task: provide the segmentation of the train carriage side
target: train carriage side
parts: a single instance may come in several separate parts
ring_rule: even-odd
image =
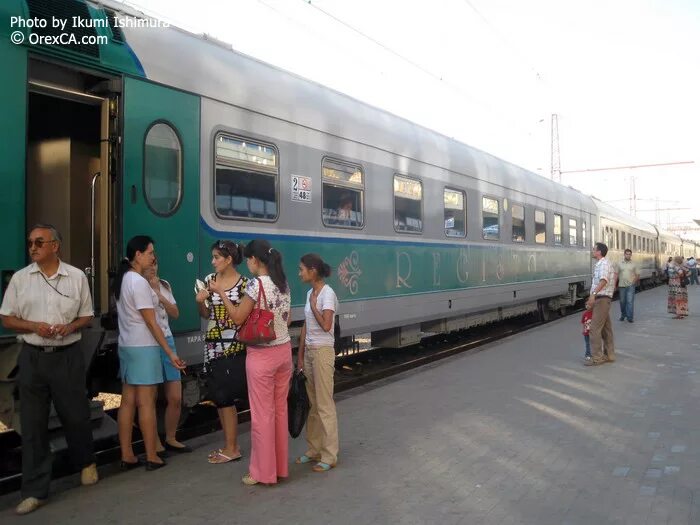
[[[331,282],[341,299],[340,325],[343,336],[373,331],[382,344],[403,346],[415,342],[427,331],[449,331],[544,307],[547,311],[574,303],[590,278],[591,203],[587,197],[438,134],[319,85],[179,30],[132,35],[130,41],[151,77],[164,84],[201,95],[200,194],[201,229],[199,250],[200,274],[208,271],[208,249],[213,240],[224,237],[244,241],[260,236],[268,238],[283,253],[292,288],[294,321],[301,320],[305,291],[295,277],[297,261],[304,252],[316,251],[335,268]],[[202,353],[195,334],[178,340],[178,348],[194,359]],[[345,215],[341,210],[344,201],[349,205]]]
[[[658,267],[656,259],[658,240],[658,234],[656,228],[652,225],[625,213],[597,199],[592,198],[598,210],[599,222],[599,237],[609,248],[608,257],[616,266],[624,257],[624,252],[627,248],[632,250],[632,260],[636,262],[640,271],[640,281],[642,286],[649,285],[658,278]]]
[[[668,259],[681,254],[682,247],[683,243],[680,237],[673,234],[658,227],[655,227],[658,233],[659,245],[657,255],[657,266],[661,270],[668,261]],[[665,276],[661,275],[662,279]]]

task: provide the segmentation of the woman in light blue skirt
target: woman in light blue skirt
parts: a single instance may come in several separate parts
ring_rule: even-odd
[[[165,433],[165,441],[164,446],[159,440],[157,448],[159,453],[165,450],[176,453],[190,453],[192,449],[176,439],[176,433],[181,415],[182,391],[181,372],[173,366],[168,355],[159,347],[163,370],[164,390],[167,402],[164,421]],[[175,343],[169,323],[169,318],[175,319],[179,318],[179,310],[170,283],[159,277],[157,258],[153,265],[144,275],[157,297],[156,312],[156,318],[172,351],[176,353]]]
[[[119,437],[123,469],[131,469],[141,464],[132,449],[132,429],[135,412],[138,407],[139,424],[146,451],[146,470],[155,470],[166,464],[157,454],[157,436],[155,403],[157,395],[157,385],[165,380],[161,350],[165,353],[174,368],[180,370],[185,368],[185,363],[179,359],[168,342],[156,318],[157,296],[143,275],[155,262],[153,240],[146,236],[136,236],[127,243],[127,256],[122,262],[114,284],[119,324],[119,347],[120,371],[123,384],[121,405],[118,414]]]

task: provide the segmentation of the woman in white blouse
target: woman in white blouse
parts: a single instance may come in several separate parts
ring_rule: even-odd
[[[190,453],[192,449],[176,439],[176,433],[181,415],[182,387],[181,378],[181,372],[171,364],[167,355],[161,349],[164,379],[164,390],[167,402],[164,421],[165,433],[165,445],[159,442],[157,447],[159,452],[166,450],[177,453]],[[156,258],[153,265],[143,273],[156,295],[158,302],[156,306],[156,319],[171,349],[176,352],[175,342],[169,323],[170,318],[175,319],[179,318],[179,310],[170,283],[158,276],[158,262]]]
[[[306,434],[308,447],[306,453],[296,459],[296,463],[303,464],[314,462],[313,470],[317,472],[325,472],[336,466],[338,451],[338,427],[335,403],[333,399],[335,366],[334,335],[335,316],[338,310],[338,302],[335,292],[324,280],[331,275],[331,267],[316,254],[306,254],[301,258],[299,266],[299,275],[303,282],[310,284],[305,307],[305,322],[301,332],[297,360],[298,369],[305,371],[307,392],[311,404],[306,426]]]
[[[132,449],[132,430],[135,412],[138,407],[139,427],[143,436],[146,453],[146,470],[154,470],[162,467],[166,464],[157,454],[157,436],[155,402],[157,395],[157,385],[164,381],[161,351],[165,353],[174,368],[181,370],[185,368],[185,364],[171,348],[156,318],[157,296],[143,276],[144,272],[153,265],[155,259],[153,241],[150,237],[141,235],[128,240],[126,251],[127,256],[121,263],[114,285],[117,306],[119,330],[118,350],[122,383],[122,397],[118,415],[119,437],[123,469],[131,469],[141,464]]]

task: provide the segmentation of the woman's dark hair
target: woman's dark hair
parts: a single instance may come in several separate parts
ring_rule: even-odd
[[[322,278],[328,278],[331,274],[331,267],[326,263],[322,259],[318,254],[313,253],[309,253],[301,257],[300,261],[304,266],[310,270],[316,270],[318,276]]]
[[[230,240],[216,240],[211,246],[210,250],[217,250],[223,257],[232,257],[232,265],[237,266],[243,261],[243,247],[235,242]]]
[[[137,252],[145,252],[147,249],[149,244],[155,244],[151,237],[144,235],[138,235],[131,238],[128,242],[126,248],[126,257],[120,261],[119,267],[113,284],[114,293],[117,300],[119,299],[121,291],[121,287],[124,275],[133,267],[131,265],[135,257]]]
[[[255,239],[248,243],[243,251],[246,258],[255,257],[266,266],[270,277],[279,290],[283,293],[287,292],[288,288],[287,279],[284,272],[281,253],[272,247],[268,241],[261,239]]]

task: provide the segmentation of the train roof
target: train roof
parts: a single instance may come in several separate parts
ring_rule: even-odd
[[[433,165],[454,172],[487,180],[492,183],[579,209],[590,209],[590,199],[580,192],[552,181],[487,153],[312,81],[234,50],[231,46],[204,35],[198,35],[172,26],[168,28],[123,28],[126,40],[140,61],[147,77],[157,82],[350,140]],[[103,0],[99,3],[116,12],[132,16],[149,17],[120,3]]]
[[[599,215],[608,219],[628,225],[650,235],[656,236],[657,230],[654,225],[626,213],[611,205],[606,203],[595,197],[591,197],[594,204],[597,207]]]

